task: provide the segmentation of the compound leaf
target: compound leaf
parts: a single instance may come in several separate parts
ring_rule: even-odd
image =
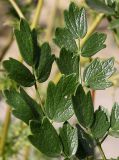
[[[36,72],[37,80],[41,83],[47,80],[50,74],[52,65],[54,61],[55,57],[54,55],[51,55],[51,49],[48,43],[44,43],[41,47],[40,57],[38,66],[36,70]]]
[[[4,68],[5,68],[8,73],[8,75],[10,78],[11,79],[15,81],[19,84],[25,87],[29,87],[33,86],[35,82],[35,78],[27,67],[20,62],[12,58],[8,59],[10,60],[5,60],[3,63]]]
[[[76,125],[78,132],[78,149],[76,155],[79,159],[85,159],[85,158],[94,156],[94,143],[93,139],[89,134],[85,133],[83,129],[78,125]]]
[[[64,13],[65,20],[66,26],[73,36],[74,39],[82,38],[86,35],[87,31],[87,22],[86,13],[84,8],[79,9],[79,8],[76,4],[72,2],[69,7],[69,11],[66,10]]]
[[[98,139],[103,138],[103,137],[106,133],[108,130],[110,126],[110,123],[107,115],[102,107],[98,107],[100,108],[95,112],[94,118],[94,122],[91,128],[92,133],[96,139]]]
[[[44,114],[42,110],[40,105],[26,93],[23,88],[20,88],[20,93],[23,98],[27,104],[28,104],[31,109],[33,113],[35,118],[38,119],[42,119],[44,116]]]
[[[111,116],[111,128],[114,130],[119,130],[119,105],[116,103],[115,103],[112,109]]]
[[[33,134],[28,137],[33,146],[34,146],[40,151],[44,154],[50,157],[55,157],[60,156],[62,148],[60,140],[56,131],[52,125],[47,118],[44,118],[42,123],[38,123],[37,121],[32,121],[30,124],[31,130]]]
[[[115,71],[114,64],[114,58],[110,58],[106,60],[102,61],[100,61],[97,57],[93,62],[88,65],[84,71],[83,78],[86,86],[92,88],[92,89],[97,90],[105,89],[113,85],[112,82],[111,82],[108,80],[112,75]]]
[[[43,117],[43,115],[42,111],[36,108],[37,107],[39,108],[40,107],[32,98],[27,95],[23,89],[21,89],[21,93],[18,92],[14,90],[5,90],[4,92],[6,99],[7,103],[13,108],[13,112],[12,110],[14,116],[20,119],[26,123],[27,124],[29,124],[29,121],[35,119],[39,120],[40,122]]]
[[[106,14],[113,15],[115,13],[113,7],[112,7],[108,5],[106,5],[105,1],[101,0],[86,0],[87,5],[88,5],[93,9],[99,12],[102,12]]]
[[[93,118],[94,110],[92,99],[90,91],[86,94],[85,93],[83,88],[82,85],[78,85],[80,86],[77,88],[75,96],[72,96],[72,99],[74,111],[77,118],[80,124],[85,127],[89,127],[91,126],[93,122]]]
[[[47,91],[47,95],[45,107],[46,112],[48,117],[53,120],[59,122],[64,122],[70,118],[73,114],[73,108],[71,100],[71,96],[74,92],[77,86],[76,74],[75,76],[75,74],[71,74],[73,75],[63,76],[62,77],[56,85],[52,82],[49,83]]]
[[[109,131],[110,135],[115,136],[113,137],[119,138],[119,105],[116,103],[115,103],[112,109],[111,116],[111,129]]]
[[[63,150],[64,154],[68,157],[70,157],[74,155],[75,155],[76,152],[78,147],[78,137],[77,128],[73,128],[68,122],[66,122],[62,125],[64,126],[60,129],[60,135],[63,146]]]
[[[68,75],[74,73],[76,73],[77,79],[78,81],[79,75],[79,59],[80,61],[79,55],[73,55],[73,53],[69,51],[67,51],[67,50],[63,48],[62,50],[61,48],[60,57],[58,58],[56,58],[56,62],[58,66],[58,67],[62,74]]]
[[[65,48],[65,49],[70,51],[73,52],[77,52],[78,49],[75,41],[73,38],[73,37],[69,30],[65,28],[57,28],[55,33],[55,37],[54,41],[56,44],[57,45],[61,48]]]
[[[34,33],[34,29],[32,32],[29,25],[27,21],[23,19],[21,19],[20,24],[20,28],[19,30],[17,29],[16,28],[14,32],[16,37],[17,42],[21,55],[26,63],[31,66],[35,65],[34,64],[36,52],[37,45],[36,41],[37,43],[37,37],[35,31]]]
[[[106,35],[102,33],[94,33],[94,34],[89,37],[89,38],[85,43],[82,48],[81,55],[84,57],[90,57],[94,55],[101,50],[107,47],[106,46],[104,43],[106,39]]]

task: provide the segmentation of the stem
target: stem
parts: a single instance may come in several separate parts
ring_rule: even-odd
[[[39,0],[38,3],[35,14],[32,25],[31,26],[31,27],[33,30],[36,26],[38,22],[41,11],[43,3],[43,0]]]
[[[0,145],[0,156],[1,154],[4,160],[4,154],[5,144],[7,137],[10,123],[11,117],[11,109],[8,105],[7,108],[7,109],[4,122],[2,131],[2,135]],[[0,58],[0,63],[2,60],[6,54],[8,50],[12,44],[13,40],[13,36],[11,36],[8,43],[3,50],[1,55]]]
[[[25,19],[25,18],[22,12],[15,1],[16,0],[8,0],[11,4],[19,16],[21,18]]]
[[[11,109],[8,105],[5,118],[5,122],[3,126],[2,134],[0,146],[0,155],[3,155],[4,158],[4,152],[6,139],[8,134],[9,124],[10,126],[11,114]]]
[[[39,0],[38,3],[35,13],[32,25],[31,24],[31,29],[34,29],[36,26],[38,22],[41,11],[43,4],[43,0]],[[39,102],[43,111],[44,111],[41,97],[40,98],[40,94],[38,88],[37,83],[35,83],[35,89],[37,94],[39,98]],[[33,72],[34,74],[34,70],[33,68]]]
[[[24,160],[28,160],[29,158],[30,150],[30,146],[26,146],[25,150],[24,159]]]
[[[8,132],[9,127],[11,118],[11,111],[10,107],[7,107],[7,109],[5,119],[3,126],[1,141],[0,146],[0,156],[1,154],[4,160],[4,155],[5,143],[7,138]],[[37,7],[35,16],[32,26],[34,28],[36,26],[40,12],[41,8],[42,4],[41,6],[42,2],[41,4],[42,1],[39,0],[38,7]],[[12,5],[15,10],[19,16],[21,18],[25,19],[24,15],[23,14],[18,6],[14,0],[9,0],[9,1]],[[0,61],[2,60],[5,55],[6,51],[7,52],[13,41],[13,36],[9,41],[8,43],[2,52],[2,55],[0,57]],[[37,88],[37,84],[36,83],[35,87],[40,100],[39,99],[42,109],[43,107],[42,102],[40,96],[40,95]]]
[[[83,46],[86,41],[93,32],[97,27],[101,21],[104,16],[104,14],[98,14],[95,19],[93,23],[89,29],[89,30],[84,38],[81,42],[81,48]]]
[[[80,57],[79,59],[79,81],[81,85],[82,83],[82,78],[81,75],[82,77],[81,72],[81,66]],[[81,58],[81,42],[79,38],[79,55]]]
[[[35,89],[39,99],[39,104],[40,104],[43,111],[44,111],[44,110],[41,97],[40,98],[40,94],[38,88],[37,83],[35,83]]]
[[[103,160],[107,160],[103,150],[100,143],[98,141],[97,146],[98,148],[103,159]]]

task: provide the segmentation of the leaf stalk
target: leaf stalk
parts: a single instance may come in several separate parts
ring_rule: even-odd
[[[9,0],[9,1],[19,16],[21,18],[25,19],[25,18],[22,12],[19,7],[15,1],[16,0]]]
[[[33,30],[36,26],[38,22],[41,11],[43,4],[43,0],[39,0],[38,3],[34,17],[33,22],[31,26],[31,27]]]
[[[44,110],[41,97],[38,89],[37,83],[35,83],[35,88],[37,95],[39,99],[39,104],[40,104],[43,111],[44,111]]]
[[[97,141],[97,146],[103,159],[103,160],[107,160],[103,150],[101,144],[98,142]]]
[[[81,45],[81,49],[82,48],[84,44],[87,40],[91,34],[92,34],[99,24],[103,18],[104,16],[104,14],[98,14],[95,19],[88,31],[86,35],[81,42],[80,47]]]

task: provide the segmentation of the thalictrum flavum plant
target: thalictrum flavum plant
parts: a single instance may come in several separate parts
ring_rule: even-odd
[[[5,90],[4,93],[7,103],[11,106],[13,115],[28,125],[32,133],[27,136],[32,145],[48,157],[53,157],[62,158],[65,160],[83,159],[88,158],[96,159],[94,152],[96,145],[99,148],[102,159],[106,160],[106,157],[102,149],[101,145],[108,135],[119,138],[119,106],[116,102],[112,108],[111,115],[108,114],[105,108],[101,105],[95,112],[91,92],[94,90],[103,90],[113,85],[109,78],[115,73],[114,61],[114,57],[102,60],[99,58],[95,58],[92,56],[106,47],[105,43],[106,35],[98,32],[92,33],[82,47],[81,40],[86,36],[88,28],[85,8],[79,8],[76,4],[72,2],[69,7],[69,9],[64,11],[65,26],[62,28],[57,28],[55,34],[53,41],[60,49],[60,54],[58,58],[53,54],[49,43],[45,42],[43,44],[39,44],[37,38],[37,32],[35,29],[31,29],[29,24],[25,19],[21,19],[19,23],[19,28],[15,28],[14,32],[20,53],[25,63],[24,64],[17,60],[12,58],[3,62],[3,66],[8,73],[9,78],[15,81],[18,85],[17,90],[13,89]],[[30,87],[34,86],[38,93],[38,88],[37,83],[44,83],[49,77],[54,61],[55,61],[62,75],[57,84],[52,81],[49,82],[47,90],[47,95],[44,104],[39,96],[40,103],[29,96],[23,87]],[[103,11],[110,15],[114,15],[116,11],[115,7],[112,8],[113,3],[111,0],[109,5],[104,3],[100,0],[86,0],[89,6],[98,10]],[[82,71],[80,57],[86,57],[90,59],[90,63]],[[77,119],[76,126],[70,124],[69,120],[74,114]],[[55,122],[63,124],[59,129],[55,129],[53,123]],[[110,28],[117,26],[115,20],[110,23]]]

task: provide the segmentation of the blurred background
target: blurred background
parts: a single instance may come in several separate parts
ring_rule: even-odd
[[[13,57],[19,59],[19,53],[18,49],[13,33],[13,27],[17,25],[18,21],[18,16],[13,8],[9,2],[9,0],[0,0],[0,143],[4,137],[6,141],[4,145],[4,152],[6,160],[47,160],[48,158],[44,156],[33,147],[31,145],[27,140],[27,136],[30,131],[23,123],[11,115],[9,107],[5,102],[4,96],[1,91],[12,86],[15,85],[7,76],[2,66],[2,61],[9,57]],[[63,10],[69,7],[70,0],[44,0],[38,22],[37,28],[39,35],[38,41],[41,45],[44,41],[49,41],[51,45],[52,49],[52,53],[58,56],[59,54],[59,50],[52,41],[56,27],[60,26],[64,26]],[[103,59],[109,57],[114,56],[116,60],[115,65],[119,71],[119,46],[115,42],[114,35],[113,37],[112,31],[109,30],[107,19],[103,19],[97,27],[96,30],[107,34],[107,41],[106,39],[107,48],[103,50],[96,55],[97,56]],[[117,72],[113,78],[114,82],[114,86],[110,88],[103,91],[96,91],[94,98],[95,109],[97,109],[100,104],[105,107],[110,111],[114,102],[119,102],[119,76]],[[32,23],[34,16],[34,12],[37,5],[37,0],[15,0],[25,16],[29,21],[29,23]],[[103,144],[103,148],[107,157],[108,158],[115,157],[115,158],[119,156],[119,139],[113,138],[109,136]],[[54,62],[50,77],[47,82],[39,85],[39,89],[43,100],[46,94],[47,85],[49,80],[57,81],[58,77],[56,77],[59,71]],[[87,11],[88,20],[88,24],[89,28],[97,15],[94,11],[88,8],[83,0],[73,0],[80,6],[85,6]],[[27,89],[30,95],[35,98],[34,88],[30,88],[32,89]],[[82,58],[82,67],[84,67],[88,64],[88,60]],[[75,124],[76,120],[74,116],[70,121]],[[54,125],[58,128],[59,124]]]

